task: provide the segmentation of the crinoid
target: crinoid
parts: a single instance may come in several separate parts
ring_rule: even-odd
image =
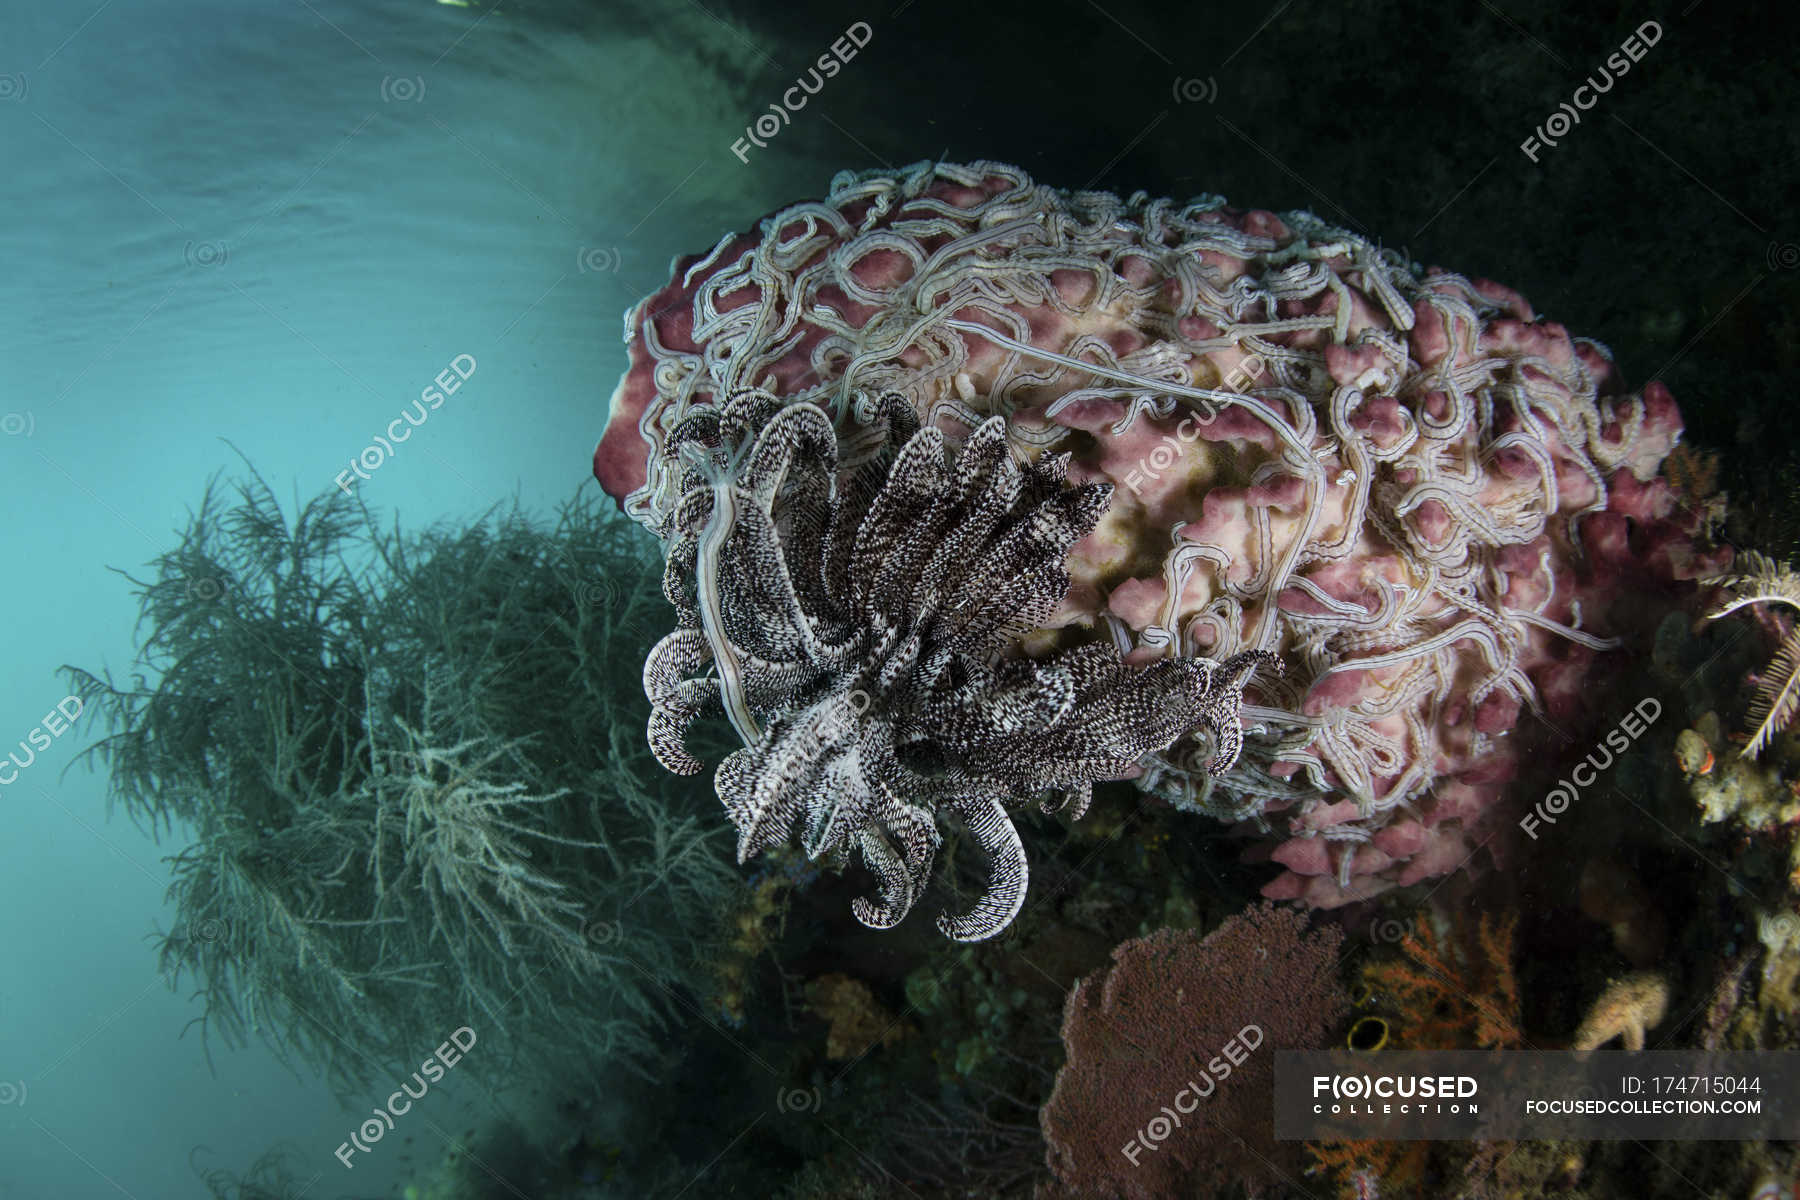
[[[1788,628],[1773,659],[1760,677],[1747,716],[1754,727],[1741,754],[1755,759],[1776,733],[1791,723],[1800,707],[1800,627]],[[1731,599],[1706,617],[1714,620],[1751,605],[1775,603],[1800,611],[1800,576],[1755,550],[1742,551],[1740,566],[1748,569],[1703,580],[1705,585],[1722,587],[1731,593]]]
[[[1018,636],[1045,623],[1070,586],[1063,563],[1070,547],[1091,530],[1110,501],[1110,484],[1068,484],[1066,455],[1022,464],[1009,451],[1003,418],[976,426],[950,464],[942,431],[923,427],[903,396],[858,399],[842,475],[837,430],[823,408],[747,389],[687,416],[670,433],[669,448],[682,464],[679,495],[662,532],[668,550],[664,586],[681,624],[647,656],[643,683],[653,706],[648,738],[659,761],[680,774],[702,769],[682,742],[701,711],[721,705],[744,742],[715,772],[716,789],[739,833],[739,861],[786,839],[795,826],[811,858],[856,848],[879,880],[879,898],[854,901],[855,916],[870,927],[891,927],[921,895],[940,838],[938,816],[955,813],[990,859],[993,880],[969,913],[939,916],[938,928],[959,941],[989,938],[1010,923],[1024,900],[1028,868],[1006,805],[1057,793],[1081,816],[1095,780],[1123,776],[1142,757],[1204,724],[1213,736],[1212,771],[1229,770],[1241,746],[1241,692],[1259,665],[1280,663],[1270,652],[1246,651],[1223,662],[1171,657],[1141,668],[1125,665],[1112,644],[1087,644],[1035,659],[1007,653]]]

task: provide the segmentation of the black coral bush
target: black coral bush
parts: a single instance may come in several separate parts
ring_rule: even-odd
[[[229,493],[214,481],[181,538],[140,581],[140,671],[126,687],[106,675],[65,667],[81,699],[109,721],[110,733],[84,752],[110,773],[109,799],[154,834],[182,833],[192,844],[169,859],[176,924],[159,942],[162,970],[196,987],[204,1030],[238,1044],[254,1033],[328,1071],[340,1087],[394,1075],[465,1023],[480,1037],[467,1061],[495,1075],[534,1061],[646,1064],[670,1001],[698,982],[703,946],[736,885],[707,791],[660,771],[642,740],[648,713],[637,665],[669,616],[657,584],[661,565],[638,548],[627,523],[585,498],[568,504],[549,527],[516,512],[490,515],[466,528],[386,533],[342,491],[316,498],[289,522],[265,484],[255,477]]]

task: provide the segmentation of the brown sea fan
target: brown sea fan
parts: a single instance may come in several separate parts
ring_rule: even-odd
[[[1263,902],[1225,920],[1205,936],[1194,930],[1164,929],[1115,947],[1109,966],[1080,980],[1065,1001],[1062,1035],[1067,1057],[1039,1117],[1047,1148],[1046,1163],[1059,1182],[1039,1193],[1043,1200],[1085,1200],[1102,1196],[1141,1200],[1233,1193],[1263,1196],[1292,1194],[1276,1185],[1299,1176],[1298,1143],[1276,1141],[1271,1117],[1277,1052],[1324,1049],[1347,1004],[1337,972],[1345,934],[1333,924],[1311,928],[1307,913]]]

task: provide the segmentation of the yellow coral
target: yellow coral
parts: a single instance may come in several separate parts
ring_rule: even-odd
[[[830,1022],[826,1045],[826,1057],[835,1060],[858,1058],[878,1045],[887,1045],[911,1033],[911,1027],[894,1019],[876,999],[867,984],[835,972],[809,982],[806,988],[806,998],[811,1011]]]
[[[785,925],[785,914],[794,882],[784,873],[772,872],[748,890],[742,903],[723,919],[728,941],[715,965],[712,998],[715,1009],[732,1025],[741,1025],[745,1018],[744,1002],[749,986],[749,970],[757,958],[772,945]],[[769,917],[780,917],[771,931]]]
[[[1645,1048],[1647,1031],[1660,1023],[1666,1014],[1669,992],[1667,983],[1661,975],[1651,972],[1642,972],[1609,982],[1571,1039],[1571,1048],[1580,1054],[1585,1054],[1616,1038],[1621,1039],[1624,1049],[1629,1052],[1641,1051]]]

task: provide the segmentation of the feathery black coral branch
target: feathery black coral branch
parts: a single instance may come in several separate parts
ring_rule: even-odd
[[[1741,754],[1754,759],[1778,731],[1791,724],[1800,708],[1800,626],[1789,631],[1760,679],[1747,715],[1754,728]],[[1721,587],[1732,593],[1732,599],[1706,616],[1715,620],[1746,606],[1769,603],[1784,604],[1800,613],[1800,575],[1755,551],[1743,551],[1739,558],[1745,570],[1702,580],[1705,585]]]
[[[683,741],[696,716],[722,707],[746,744],[717,767],[714,785],[739,834],[739,861],[795,835],[811,858],[855,849],[878,879],[878,894],[853,902],[857,918],[880,929],[901,921],[925,888],[945,813],[959,817],[989,860],[993,880],[969,912],[939,916],[939,929],[958,940],[979,940],[1003,930],[1024,903],[1028,866],[1007,805],[1057,794],[1081,816],[1095,780],[1121,777],[1142,758],[1202,725],[1213,735],[1213,773],[1229,770],[1241,748],[1241,693],[1258,666],[1280,664],[1274,654],[1253,650],[1227,660],[1165,659],[1142,668],[1125,665],[1112,645],[1086,645],[1034,660],[1007,653],[1019,635],[1043,624],[1071,585],[1063,564],[1070,547],[1094,528],[1110,500],[1110,484],[1069,485],[1066,455],[1021,464],[1009,451],[1003,418],[977,426],[951,461],[942,432],[921,426],[911,404],[896,393],[856,405],[857,420],[885,439],[881,449],[840,472],[838,435],[824,409],[748,389],[679,421],[667,444],[682,465],[681,492],[665,527],[665,589],[681,625],[652,649],[644,668],[651,747],[667,769],[687,774],[702,769]]]

